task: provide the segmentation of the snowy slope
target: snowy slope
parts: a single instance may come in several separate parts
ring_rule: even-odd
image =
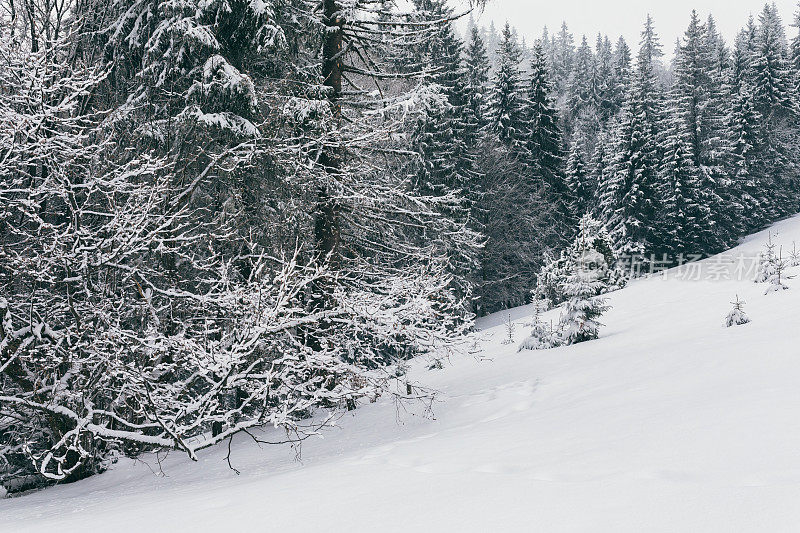
[[[441,392],[430,419],[421,405],[398,409],[389,398],[347,415],[324,438],[304,442],[300,463],[290,448],[278,445],[260,450],[243,437],[234,442],[232,462],[243,473],[238,477],[226,465],[224,448],[206,451],[198,466],[175,454],[163,461],[165,476],[154,475],[155,462],[121,461],[112,471],[79,483],[0,502],[0,531],[590,531],[792,531],[800,522],[800,281],[789,279],[790,290],[764,296],[765,287],[746,280],[707,279],[721,269],[735,269],[732,256],[754,257],[767,237],[766,232],[753,236],[727,256],[705,261],[699,282],[670,273],[667,277],[638,281],[611,296],[612,311],[602,319],[607,325],[600,340],[550,351],[516,353],[516,345],[502,345],[505,313],[482,320],[485,351],[478,356],[458,356],[441,371],[426,371],[420,362],[412,369],[413,378]],[[736,294],[746,301],[752,324],[728,329],[722,324]],[[793,240],[800,242],[800,217],[778,224],[776,241],[790,248]],[[513,311],[519,325],[526,321],[526,308]],[[516,341],[522,341],[527,329],[517,326]]]

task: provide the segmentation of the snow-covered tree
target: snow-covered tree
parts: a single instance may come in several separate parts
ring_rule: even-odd
[[[534,298],[551,306],[558,305],[567,300],[566,287],[569,278],[581,269],[590,269],[597,280],[601,282],[600,290],[606,293],[626,286],[628,276],[619,251],[615,248],[611,237],[600,222],[589,215],[583,215],[578,226],[577,235],[572,244],[561,251],[559,256],[546,262],[536,275],[536,287],[533,292]]]
[[[535,311],[530,333],[522,342],[518,348],[518,352],[525,350],[544,350],[560,346],[562,342],[561,333],[553,324],[547,324],[542,321],[540,314],[543,308],[544,302],[534,302],[535,307]]]
[[[569,213],[568,197],[569,191],[564,180],[563,169],[564,161],[561,132],[558,113],[552,98],[552,87],[546,59],[541,43],[536,42],[532,52],[531,75],[528,91],[526,114],[528,118],[529,135],[527,140],[534,173],[542,178],[549,190],[550,198],[557,204],[562,217],[566,218]]]
[[[569,345],[597,339],[599,335],[599,331],[602,326],[598,319],[610,308],[607,304],[607,299],[596,295],[602,292],[603,288],[602,282],[594,278],[592,271],[578,270],[568,278],[565,288],[565,294],[569,298],[566,305],[566,311],[561,323],[564,344]]]
[[[584,145],[585,141],[580,135],[576,135],[572,143],[567,159],[565,171],[565,179],[567,188],[569,192],[570,210],[573,217],[577,219],[585,214],[593,191],[589,181],[589,173]]]
[[[599,93],[597,69],[594,54],[587,39],[584,35],[574,57],[574,64],[567,88],[568,98],[567,107],[572,117],[578,117],[583,112],[591,110],[596,112],[599,105]]]
[[[619,245],[654,253],[659,245],[660,233],[657,220],[661,209],[661,202],[658,172],[660,158],[659,129],[664,117],[663,96],[655,69],[655,62],[661,55],[661,46],[653,28],[652,18],[648,17],[642,36],[642,42],[635,70],[632,74],[622,112],[613,132],[613,148],[614,158],[611,171],[611,182],[607,186],[608,195],[602,209],[602,218]]]
[[[497,65],[493,83],[493,91],[491,103],[491,110],[493,122],[500,140],[508,146],[520,158],[523,163],[527,163],[527,159],[525,141],[528,137],[530,129],[525,111],[525,95],[522,78],[521,65],[521,53],[513,34],[510,25],[506,24],[502,32],[502,39],[497,52]]]
[[[800,94],[800,2],[799,2],[794,16],[794,20],[792,26],[796,28],[797,34],[793,38],[791,42],[791,51],[792,63],[796,79],[795,80],[795,85],[797,93]]]
[[[562,22],[559,32],[553,36],[552,52],[553,56],[552,66],[548,66],[548,70],[552,71],[554,89],[559,94],[564,94],[566,90],[574,66],[575,52],[574,36],[569,30],[566,22]]]
[[[713,226],[710,209],[701,190],[700,171],[692,155],[692,146],[686,135],[685,123],[679,118],[672,118],[672,125],[666,133],[662,165],[660,170],[661,192],[663,203],[664,228],[661,234],[662,249],[676,258],[714,248],[714,243],[712,230]]]
[[[700,22],[697,12],[693,11],[688,29],[678,49],[675,61],[675,83],[670,93],[670,106],[668,115],[679,120],[678,124],[670,124],[670,135],[679,135],[687,145],[690,162],[695,168],[698,191],[702,193],[699,203],[709,210],[707,219],[700,222],[707,230],[703,239],[695,244],[694,252],[704,251],[709,252],[721,250],[732,241],[730,215],[723,197],[727,195],[723,185],[726,179],[724,165],[724,127],[722,98],[723,92],[722,78],[719,72],[718,38],[709,33],[709,28]],[[679,126],[675,132],[673,126]]]
[[[730,303],[734,306],[726,318],[726,327],[742,325],[749,323],[750,319],[743,309],[746,302],[739,300],[738,296],[737,294],[736,300]]]
[[[763,283],[768,281],[773,277],[776,272],[776,264],[778,260],[775,251],[776,245],[772,239],[772,235],[770,232],[767,243],[765,243],[764,248],[759,254],[757,258],[757,268],[755,280],[756,283]]]
[[[789,264],[783,257],[781,248],[778,255],[772,257],[771,268],[768,270],[771,272],[767,280],[768,285],[765,294],[784,291],[790,288],[784,284],[785,278],[784,273]]]

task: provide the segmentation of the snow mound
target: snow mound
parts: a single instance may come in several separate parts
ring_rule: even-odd
[[[729,253],[651,279],[639,280],[611,295],[600,340],[551,350],[516,352],[526,334],[532,308],[511,310],[518,343],[504,345],[506,312],[479,320],[483,352],[451,358],[442,371],[427,371],[423,360],[411,365],[412,380],[439,391],[433,404],[398,406],[389,397],[342,417],[340,427],[302,444],[301,454],[287,446],[259,447],[246,436],[235,439],[230,460],[241,476],[228,467],[226,446],[204,452],[198,465],[176,455],[158,458],[152,456],[142,461],[121,460],[110,472],[85,481],[0,502],[0,531],[405,531],[770,531],[795,529],[800,520],[800,425],[800,338],[797,333],[800,296],[799,267],[788,268],[785,284],[789,289],[764,295],[764,286],[754,283],[756,260],[767,231],[750,237]],[[800,238],[800,217],[772,227],[773,239],[787,250]],[[747,302],[746,311],[751,320],[746,326],[725,328],[725,319],[736,296]],[[268,432],[263,438],[279,441],[282,436]],[[557,319],[558,310],[542,319]]]

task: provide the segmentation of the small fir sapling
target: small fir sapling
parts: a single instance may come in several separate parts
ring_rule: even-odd
[[[774,258],[773,263],[773,272],[768,280],[769,284],[764,294],[768,294],[772,292],[780,292],[787,289],[790,288],[783,283],[784,278],[783,273],[787,267],[787,262],[782,259],[782,250],[781,250],[778,257]]]
[[[789,253],[788,266],[795,267],[800,266],[800,251],[797,250],[795,241],[793,241],[793,247],[791,252]]]
[[[511,318],[511,314],[508,314],[507,319],[505,323],[507,337],[502,341],[502,344],[506,345],[514,343],[515,325]]]
[[[764,251],[761,252],[758,257],[758,263],[755,281],[757,283],[764,283],[769,281],[775,273],[776,267],[775,244],[772,240],[772,235],[770,232],[768,241],[764,246]]]
[[[553,347],[552,323],[549,327],[541,320],[540,312],[547,303],[537,299],[534,305],[535,312],[531,326],[531,332],[527,338],[520,344],[518,351],[527,350],[536,350],[547,349]]]
[[[731,303],[734,307],[727,316],[726,321],[726,327],[729,327],[746,324],[750,322],[748,315],[744,311],[743,307],[746,302],[739,299],[737,294],[735,301]]]

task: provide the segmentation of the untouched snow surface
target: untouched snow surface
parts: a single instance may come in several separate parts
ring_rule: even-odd
[[[339,427],[303,444],[300,462],[288,446],[257,447],[245,437],[235,439],[231,461],[243,473],[237,477],[225,464],[226,446],[205,452],[198,465],[175,453],[163,461],[163,477],[153,456],[140,461],[121,460],[110,472],[82,482],[0,501],[0,531],[193,531],[797,531],[800,514],[800,280],[788,279],[790,290],[764,295],[765,286],[752,283],[753,270],[740,280],[713,279],[719,269],[735,271],[733,254],[753,258],[768,237],[763,231],[724,257],[705,260],[699,282],[675,275],[638,281],[611,296],[601,340],[548,351],[516,353],[516,347],[527,334],[528,308],[511,311],[517,323],[514,345],[503,345],[505,312],[482,320],[483,353],[455,357],[440,371],[428,371],[421,360],[412,366],[412,379],[439,391],[431,418],[420,404],[398,409],[388,397],[342,417]],[[723,323],[736,294],[745,301],[751,324],[726,329]],[[800,217],[776,225],[776,242],[791,250],[793,239],[800,243]]]

